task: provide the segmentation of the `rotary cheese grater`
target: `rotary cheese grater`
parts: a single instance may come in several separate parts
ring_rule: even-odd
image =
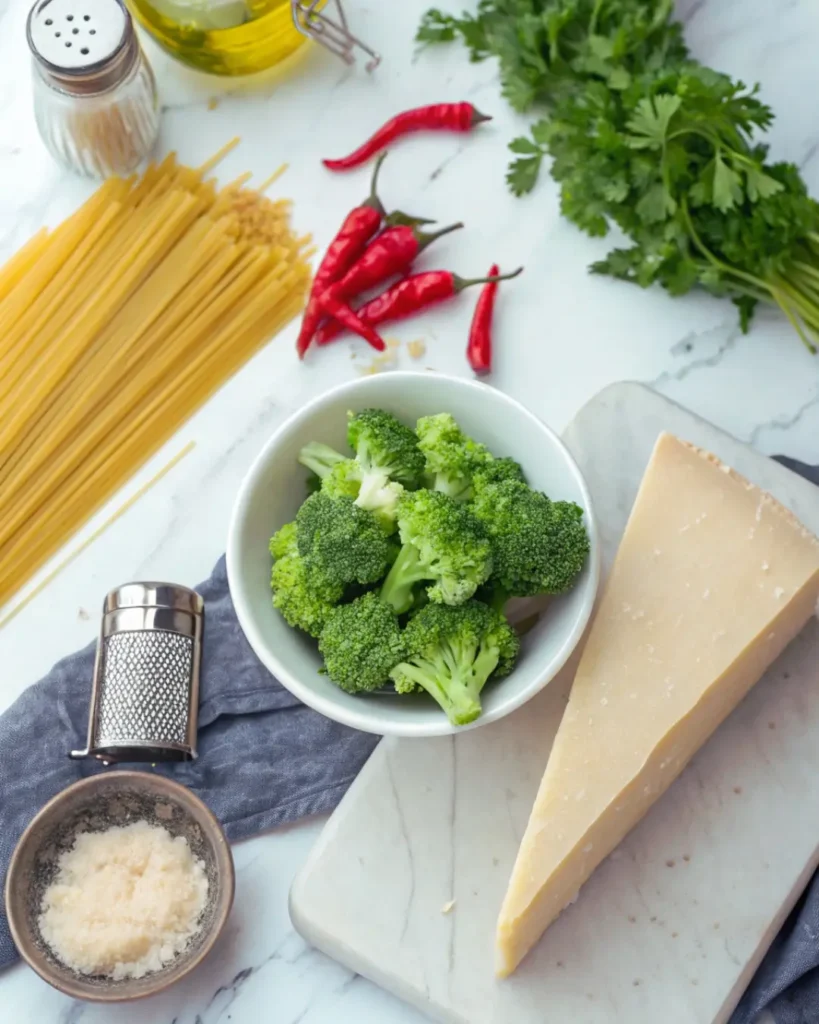
[[[86,749],[69,753],[72,758],[94,757],[104,763],[182,761],[195,759],[204,602],[196,592],[174,584],[134,581],[109,592],[105,600],[94,671],[87,744]]]

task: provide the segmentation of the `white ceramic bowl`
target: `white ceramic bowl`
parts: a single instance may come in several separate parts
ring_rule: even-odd
[[[534,696],[556,675],[580,640],[592,611],[599,580],[599,542],[589,492],[580,471],[562,442],[539,419],[505,394],[476,382],[434,374],[394,372],[349,382],[318,397],[281,426],[257,457],[241,486],[232,516],[227,547],[227,566],[230,588],[240,624],[259,659],[296,696],[320,713],[355,728],[378,734],[424,737],[446,735],[488,724],[512,712]],[[313,439],[346,451],[346,411],[375,407],[387,409],[411,426],[422,415],[449,411],[467,433],[485,444],[498,456],[510,455],[522,464],[530,485],[556,499],[575,500],[585,511],[585,521],[591,540],[591,555],[574,589],[552,602],[538,624],[524,637],[520,659],[510,676],[489,683],[482,694],[483,715],[468,727],[453,727],[432,698],[388,695],[349,695],[319,673],[321,662],[314,639],[287,626],[271,604],[269,538],[281,525],[293,519],[305,496],[306,470],[296,461],[301,447]]]

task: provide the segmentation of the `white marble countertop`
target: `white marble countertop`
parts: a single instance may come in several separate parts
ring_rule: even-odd
[[[295,200],[295,222],[324,245],[347,209],[364,198],[367,172],[331,177],[318,164],[401,108],[444,99],[469,99],[496,118],[473,137],[419,137],[396,149],[384,170],[382,190],[386,203],[442,220],[465,219],[470,232],[441,241],[426,265],[448,265],[466,275],[483,273],[495,259],[503,266],[526,265],[526,274],[503,292],[497,319],[497,369],[491,382],[523,401],[559,431],[590,396],[615,379],[643,380],[765,452],[819,460],[819,360],[809,356],[782,318],[764,312],[747,338],[738,332],[732,305],[703,296],[676,299],[587,275],[586,265],[604,251],[606,243],[585,238],[559,217],[555,185],[545,175],[533,195],[517,201],[504,190],[505,144],[523,124],[500,100],[493,64],[471,65],[457,47],[415,54],[412,36],[426,0],[390,4],[345,0],[353,27],[383,54],[383,63],[372,78],[315,49],[279,83],[250,85],[192,76],[150,48],[165,108],[159,148],[175,148],[185,162],[199,163],[236,133],[244,140],[220,170],[228,176],[249,168],[262,179],[285,159],[292,165],[280,188]],[[103,519],[191,439],[197,446],[162,482],[94,543],[0,634],[0,711],[57,659],[93,639],[102,595],[128,578],[162,577],[193,584],[206,577],[224,547],[230,508],[241,477],[264,440],[290,411],[327,387],[365,371],[370,355],[356,343],[341,343],[302,365],[294,357],[294,324],[239,373],[111,503]],[[306,947],[288,922],[287,886],[323,823],[313,820],[236,846],[238,895],[226,938],[199,972],[162,997],[129,1007],[105,1008],[72,1003],[20,965],[0,974],[0,1007],[23,1024],[172,1024],[253,1024],[260,1020],[274,1024],[406,1024],[422,1020],[416,1012]],[[715,67],[763,84],[762,94],[778,114],[770,139],[775,155],[799,163],[815,195],[819,193],[819,129],[814,100],[819,84],[815,47],[819,34],[819,8],[810,0],[679,0],[694,54]],[[32,118],[28,60],[24,39],[26,0],[0,0],[0,258],[5,259],[42,223],[55,223],[89,193],[90,185],[58,169],[41,147]],[[404,348],[399,363],[466,375],[463,349],[473,302],[465,299],[390,332],[404,341],[424,337],[428,352],[420,364],[410,364]]]

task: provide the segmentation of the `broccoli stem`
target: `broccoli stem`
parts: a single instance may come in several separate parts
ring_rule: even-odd
[[[382,600],[391,605],[397,614],[404,614],[412,608],[415,600],[414,589],[418,583],[429,578],[428,570],[422,563],[417,548],[411,544],[405,544],[401,549],[382,586],[381,595]]]
[[[474,682],[477,686],[477,693],[481,692],[486,682],[497,667],[500,657],[500,650],[496,644],[482,642],[479,651],[472,668],[472,674]]]
[[[445,712],[453,725],[466,725],[478,718],[482,712],[480,695],[486,682],[497,666],[500,652],[496,644],[455,643],[450,641],[442,644],[433,651],[410,659],[400,665],[401,674],[422,687],[432,696]]]
[[[474,692],[469,675],[465,679],[462,674],[454,678],[450,673],[450,668],[443,656],[431,660],[418,656],[411,661],[402,663],[401,670],[404,675],[422,687],[432,696],[445,712],[452,725],[466,725],[478,718],[482,710],[480,700]]]
[[[323,479],[332,469],[335,465],[348,459],[328,445],[317,442],[310,442],[300,451],[299,462]]]
[[[471,479],[464,477],[452,477],[448,476],[444,473],[439,472],[435,476],[433,489],[443,493],[457,501],[468,501],[472,496],[472,488]]]
[[[385,473],[372,471],[363,473],[358,499],[356,503],[361,507],[375,512],[380,509],[383,503],[382,491],[390,480]]]

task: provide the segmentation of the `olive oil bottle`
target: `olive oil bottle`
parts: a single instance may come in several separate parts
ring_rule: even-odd
[[[127,0],[127,4],[137,20],[158,43],[175,58],[198,70],[225,76],[239,76],[264,71],[285,60],[307,41],[294,24],[290,0]]]

